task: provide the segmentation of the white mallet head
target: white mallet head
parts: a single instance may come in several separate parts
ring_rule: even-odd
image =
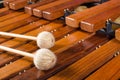
[[[57,61],[57,57],[56,56],[53,52],[48,49],[43,48],[39,50],[38,50],[34,56],[34,63],[37,68],[41,70],[46,70],[50,69],[54,67]]]
[[[37,43],[38,47],[43,48],[49,48],[53,47],[55,43],[55,39],[52,33],[45,31],[41,32],[37,37]]]

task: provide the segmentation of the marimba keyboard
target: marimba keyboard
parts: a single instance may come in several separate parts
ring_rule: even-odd
[[[111,0],[98,5],[93,6],[80,12],[76,12],[74,13],[74,9],[79,5],[87,5],[82,3],[90,3],[92,4],[100,2],[100,0],[46,0],[48,1],[44,0],[39,1],[35,0],[4,0],[4,3],[5,7],[0,9],[0,31],[19,34],[32,36],[36,36],[41,32],[46,31],[51,32],[54,36],[56,40],[55,44],[50,50],[54,52],[57,57],[57,62],[55,66],[51,69],[49,70],[40,70],[35,67],[31,58],[21,56],[21,55],[16,54],[0,49],[0,80],[47,80],[45,79],[52,80],[84,80],[82,79],[89,80],[119,80],[120,78],[120,55],[119,57],[120,51],[120,29],[114,29],[112,34],[116,37],[111,36],[107,31],[110,31],[113,24],[112,22],[119,17],[120,13],[119,11],[120,9],[120,1],[118,0]],[[35,41],[32,41],[27,39],[15,38],[13,37],[0,35],[0,45],[8,47],[27,52],[34,53],[38,48]],[[72,10],[74,14],[70,14],[66,17],[65,15],[66,13],[67,15],[66,10],[72,12]],[[115,24],[119,25],[120,21],[119,21]],[[105,23],[110,21],[110,24]],[[64,20],[62,19],[60,18],[64,18]]]

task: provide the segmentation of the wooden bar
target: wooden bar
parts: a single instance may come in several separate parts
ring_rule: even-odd
[[[4,21],[11,18],[18,16],[23,14],[25,12],[14,12],[7,15],[3,16],[0,17],[0,22]]]
[[[120,56],[118,56],[116,57],[103,66],[92,74],[85,79],[88,80],[93,80],[97,79],[98,80],[103,80],[101,79],[106,80],[110,80],[112,76],[114,76],[116,73],[117,72],[120,70]],[[104,74],[103,75],[103,73],[104,73]],[[102,77],[101,78],[101,76],[102,76]],[[118,77],[119,77],[119,76],[118,75]]]
[[[46,30],[48,30],[48,31],[51,30],[51,26],[52,26],[52,29],[58,28],[61,27],[63,24],[60,22],[59,21],[55,21],[55,22],[51,23],[49,25],[44,25],[47,26],[48,28],[45,27],[45,28],[41,28],[40,30],[39,28],[35,29],[35,30],[31,31],[25,35],[30,35],[31,34],[31,36],[37,36],[38,33],[38,30],[40,32],[44,31],[44,29]],[[31,25],[34,27],[32,29],[37,27],[40,27],[38,25],[41,25],[41,23],[44,23],[44,21],[42,22],[42,20],[40,20],[41,23],[39,23],[39,21],[35,23],[23,27],[22,29],[17,29],[17,30],[14,30],[12,31],[13,33],[18,33],[19,34],[22,33],[22,32],[25,33],[25,32],[22,31],[19,31],[19,30],[24,30],[25,29],[26,32],[28,32],[26,31],[28,27],[31,27]],[[22,42],[23,41],[23,42],[26,42],[26,39],[24,39],[22,40],[22,39],[19,40],[19,39],[16,39],[12,41],[10,41],[10,43],[15,41],[16,42],[16,44],[14,43],[14,45],[10,45],[13,46],[18,44],[20,40]],[[1,42],[4,42],[12,37],[2,37],[0,38]],[[8,45],[9,46],[10,44],[9,44],[9,41],[7,43],[4,43],[6,47]],[[16,42],[16,40],[18,40],[18,42]],[[28,29],[28,31],[30,30]],[[24,27],[27,27],[27,28]],[[36,23],[38,23],[36,24]],[[48,29],[48,28],[50,28]],[[33,34],[33,33],[35,33]],[[33,25],[34,25],[34,26]],[[49,27],[48,26],[49,26]],[[10,29],[10,28],[9,28]],[[30,28],[31,29],[31,28]],[[3,43],[2,43],[3,44]],[[8,44],[7,43],[8,43]]]
[[[115,31],[115,35],[116,39],[120,41],[120,28]]]
[[[104,3],[93,7],[85,10],[81,12],[75,13],[77,14],[73,14],[71,15],[66,17],[66,24],[69,26],[76,28],[78,28],[81,21],[90,17],[95,16],[95,15],[103,12],[107,10],[109,10],[116,7],[120,5],[120,3],[119,5],[120,1],[119,0],[115,0],[114,2],[114,0],[110,0],[110,1]]]
[[[4,3],[4,6],[9,8],[9,3],[16,1],[14,0],[4,0],[3,5]]]
[[[1,17],[14,12],[15,11],[13,11],[6,9],[6,10],[0,13],[0,17]]]
[[[38,17],[42,17],[42,11],[47,9],[51,7],[53,7],[60,4],[66,3],[72,1],[70,0],[58,0],[53,2],[52,2],[48,4],[38,7],[34,8],[33,10],[33,14]]]
[[[29,4],[29,2],[28,4],[29,0],[16,0],[18,1],[11,2],[9,3],[10,9],[17,10],[23,8],[25,7],[23,6],[25,6]],[[37,0],[30,0],[31,2],[35,2]]]
[[[65,37],[65,34],[67,37],[67,34],[70,34],[78,30],[76,30],[76,29],[68,27],[70,26],[65,26],[63,27],[62,27],[56,30],[55,32],[53,31],[54,32],[54,36],[56,36],[56,40],[58,40],[59,37],[59,39]],[[58,35],[61,34],[60,36]],[[51,32],[52,32],[52,31],[51,30]],[[61,36],[62,35],[64,36]]]
[[[0,8],[0,13],[4,12],[8,10],[8,8],[2,8],[1,10]]]
[[[120,7],[119,5],[118,7],[116,7],[112,9],[106,11],[96,15],[89,18],[81,21],[80,24],[81,29],[88,32],[95,32],[105,27],[106,26],[106,22],[109,18],[110,19],[113,21],[118,17],[120,16],[120,11],[119,13]]]
[[[120,70],[113,76],[112,77],[110,80],[119,80],[120,78]]]
[[[64,16],[64,9],[74,9],[78,6],[84,3],[95,2],[99,2],[99,0],[72,0],[74,1],[69,1],[69,2],[57,5],[53,7],[51,7],[43,11],[43,16],[45,19],[52,20],[59,18],[59,17]]]
[[[23,26],[32,22],[38,20],[38,18],[30,17],[27,18],[23,20],[20,20],[13,24],[8,25],[0,28],[0,31],[10,31],[15,29],[19,27],[21,27],[23,31],[25,29],[20,26]],[[0,36],[0,43],[1,43],[5,41],[10,39],[9,37],[9,39],[5,37],[6,38],[1,38]],[[6,23],[5,22],[5,24],[6,24]],[[28,28],[28,30],[29,30],[29,29]]]
[[[22,34],[27,32],[33,30],[37,28],[40,28],[40,26],[47,25],[49,22],[50,24],[50,22],[46,20],[41,19],[37,21],[35,21],[33,22],[24,26],[22,26],[14,30],[9,31],[12,33]],[[10,28],[9,27],[9,29],[10,29]],[[22,30],[22,33],[21,32]]]
[[[120,42],[114,39],[110,41],[105,44],[98,49],[89,54],[73,64],[68,67],[64,70],[60,72],[57,74],[56,74],[47,80],[62,80],[60,79],[65,80],[81,80],[88,76],[89,74],[93,72],[101,66],[113,58],[114,54],[118,51],[120,51]]]
[[[33,24],[31,24],[22,27],[11,31],[12,33],[23,34],[27,32],[35,29],[44,24],[48,23],[47,21],[44,21],[44,20],[39,20],[39,21],[33,23]],[[5,44],[6,46],[9,45],[10,42],[12,42],[12,41],[10,41],[9,39],[11,39],[12,37],[8,37],[6,36],[4,37],[4,36],[2,36],[0,37],[0,43],[2,43],[1,45],[3,44],[4,45]],[[14,45],[10,45],[13,46],[16,45],[15,42]],[[8,41],[8,42],[5,42],[5,41]],[[6,43],[8,43],[7,45]],[[9,41],[8,40],[9,40]],[[19,41],[18,42],[19,42]],[[4,42],[4,43],[3,42]]]
[[[39,30],[40,33],[41,32],[44,30],[48,30],[48,31],[52,29],[58,28],[64,25],[62,23],[61,21],[55,21],[49,24],[44,26],[44,24],[48,23],[48,21],[43,20],[39,20],[39,21],[29,24],[30,25],[20,26],[22,27],[14,30],[12,30],[12,29],[8,27],[10,32],[14,33],[23,34],[29,31],[31,32],[27,33],[26,35],[30,34],[29,35],[31,34],[33,37],[34,35],[37,36]],[[6,37],[4,38],[5,37],[1,37],[0,40],[2,39],[6,40]],[[36,30],[31,31],[32,30],[30,29],[34,29]],[[7,38],[11,38],[12,37],[7,37]],[[33,32],[34,34],[31,33]],[[1,27],[0,29],[1,31]],[[49,27],[48,28],[48,26],[49,26]],[[28,28],[29,28],[29,29],[28,30]],[[36,29],[36,28],[37,28],[38,29]],[[6,31],[7,31],[7,30],[6,29]],[[23,30],[24,30],[24,31],[23,32]]]
[[[38,20],[38,18],[34,17],[29,17],[22,20],[19,20],[13,24],[14,23],[4,26],[5,27],[0,27],[0,30],[3,31],[10,31],[22,26],[26,25]],[[5,24],[6,24],[6,23],[5,22]]]
[[[37,2],[37,3],[25,6],[25,12],[31,15],[33,15],[33,9],[35,8],[43,5],[48,4],[51,2],[56,1],[54,0],[43,0],[39,2]]]
[[[23,14],[23,15],[18,16],[11,19],[5,20],[7,21],[0,22],[0,28],[11,24],[21,20],[23,20],[31,16],[27,14]]]

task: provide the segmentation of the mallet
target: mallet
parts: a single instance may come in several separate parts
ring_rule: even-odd
[[[33,40],[35,40],[37,42],[37,46],[41,48],[49,48],[53,47],[55,43],[55,39],[52,33],[45,31],[44,31],[40,33],[39,33],[37,37],[29,36],[22,35],[18,34],[11,33],[3,32],[0,31],[0,35],[7,36],[15,37],[28,39]]]
[[[36,51],[35,54],[33,54],[26,52],[14,49],[3,46],[0,46],[0,49],[11,52],[19,54],[25,56],[33,58],[34,65],[39,69],[42,70],[47,70],[53,68],[55,66],[57,59],[56,55],[51,51],[48,49],[43,48]]]

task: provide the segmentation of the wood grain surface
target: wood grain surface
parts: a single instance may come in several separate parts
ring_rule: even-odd
[[[114,2],[114,0],[110,0],[110,1],[104,3],[93,7],[85,10],[81,12],[79,12],[75,14],[69,15],[71,16],[66,17],[66,24],[72,27],[77,28],[78,28],[81,21],[88,18],[100,13],[101,13],[107,10],[114,8],[118,6],[120,6],[119,2],[120,4],[120,1],[119,0],[115,0]]]
[[[60,4],[49,8],[43,11],[43,16],[45,19],[52,20],[56,19],[62,16],[64,16],[64,9],[70,9],[68,10],[72,9],[75,10],[73,9],[80,5],[84,3],[95,2],[99,2],[99,0],[73,0],[71,1],[70,1],[66,3]]]
[[[3,3],[5,7],[8,7],[9,9],[9,3],[16,1],[14,0],[4,0],[4,3]]]
[[[90,32],[95,32],[101,29],[106,27],[106,21],[110,19],[110,20],[114,21],[116,18],[120,16],[120,11],[119,13],[120,7],[119,5],[118,7],[112,8],[114,9],[106,10],[106,11],[91,17],[87,19],[82,20],[80,23],[80,28],[85,31]]]
[[[13,13],[3,16],[0,17],[0,22],[4,21],[11,18],[16,17],[23,14],[25,12],[13,12]]]
[[[114,76],[120,69],[120,56],[118,56],[114,58],[103,66],[92,74],[87,78],[85,79],[88,80],[97,80],[95,79],[100,80],[110,80],[112,76]],[[119,78],[117,79],[115,80],[119,80],[119,79],[120,76],[115,76]],[[119,45],[119,44],[118,43],[118,45]],[[102,76],[102,77],[101,78],[101,76]]]
[[[43,0],[39,2],[37,2],[37,3],[25,6],[25,12],[31,15],[33,15],[33,9],[40,6],[51,3],[52,2],[57,0],[49,0],[45,1],[47,0]]]
[[[57,57],[57,62],[54,68],[51,69],[46,71],[41,71],[36,68],[33,63],[33,60],[30,58],[2,50],[0,50],[0,80],[54,80],[76,80],[89,79],[93,79],[97,77],[113,80],[119,80],[120,78],[119,60],[119,56],[115,57],[116,53],[116,52],[120,51],[120,41],[113,39],[110,40],[105,34],[99,31],[98,31],[94,33],[89,33],[84,31],[79,28],[74,28],[68,25],[66,25],[65,21],[59,20],[60,19],[48,21],[46,17],[46,19],[42,18],[39,18],[32,15],[35,8],[37,12],[37,16],[42,15],[39,17],[43,17],[43,12],[49,10],[53,16],[53,17],[47,16],[52,19],[56,19],[58,15],[55,14],[59,13],[55,11],[63,11],[64,8],[69,7],[70,9],[74,8],[74,7],[77,3],[73,5],[69,5],[69,3],[78,2],[82,0],[47,0],[49,1],[43,0],[34,4],[29,5],[24,2],[29,0],[5,0],[7,5],[5,8],[0,9],[0,31],[4,31],[6,32],[37,37],[38,34],[43,31],[47,31],[51,32],[54,36],[56,41],[55,40],[55,44],[56,45],[49,49],[54,52]],[[76,20],[77,18],[77,25],[80,26],[80,21],[90,19],[94,16],[101,15],[104,17],[99,19],[103,21],[107,18],[112,16],[111,20],[117,16],[113,12],[118,10],[120,5],[120,1],[118,0],[112,0],[110,1],[109,1],[94,7],[78,13],[83,15],[81,15],[81,18],[77,13],[69,16],[77,15],[75,17]],[[0,36],[0,45],[8,47],[27,52],[33,54],[39,49],[36,44],[36,41],[34,41],[26,39],[17,38],[6,36]],[[11,3],[15,3],[17,7],[16,6],[16,11],[9,9],[9,4]],[[98,0],[83,0],[83,2],[96,2],[100,0]],[[26,5],[26,12],[25,14],[23,9],[17,10],[18,7],[22,8]],[[112,9],[112,14],[108,15],[104,15],[109,13],[110,10],[110,13]],[[104,71],[105,75],[104,75],[100,73],[103,73]],[[98,25],[97,22],[96,20],[96,25]],[[103,77],[99,76],[103,75]],[[91,10],[96,10],[94,11]],[[102,25],[104,24],[103,22]],[[63,14],[60,17],[64,14],[60,13]]]
[[[95,35],[87,39],[85,39],[85,40],[82,44],[77,42],[78,43],[74,43],[73,46],[70,47],[62,52],[56,54],[58,58],[58,61],[56,67],[50,70],[46,71],[40,71],[34,67],[30,69],[26,70],[26,72],[24,72],[20,75],[18,75],[15,77],[10,80],[17,80],[15,79],[19,80],[23,79],[22,80],[30,79],[28,80],[38,80],[36,79],[46,80],[47,78],[52,76],[58,72],[65,69],[65,68],[73,63],[87,55],[92,51],[96,49],[95,48],[96,46],[104,44],[107,40],[108,39],[104,36],[101,36],[97,34],[98,35]],[[59,51],[59,50],[60,49],[56,50]]]
[[[114,74],[110,80],[119,80],[120,78],[120,70],[115,74]]]
[[[60,39],[62,40],[57,42],[59,43],[56,43],[56,47],[52,48],[53,51],[59,48],[64,47],[73,43],[76,41],[80,40],[78,39],[83,39],[88,36],[89,36],[88,33],[80,32],[79,31],[75,32],[72,36],[71,34],[68,38]],[[41,28],[36,29],[31,31],[28,33],[25,34],[28,35],[36,36],[40,31],[41,29],[41,31],[45,30],[49,31],[54,30],[54,29],[62,26],[63,25],[65,24],[58,24],[60,22],[53,22],[56,23],[56,25],[54,24],[53,23],[47,26],[46,27],[44,26]],[[24,44],[24,42],[25,44],[27,40],[26,39],[22,39],[14,38],[16,39],[12,39],[1,44],[1,45],[11,47],[18,47]],[[15,73],[22,69],[27,68],[29,68],[25,66],[29,66],[33,64],[32,63],[26,62],[26,59],[25,61],[26,63],[27,64],[22,67],[20,69],[20,66],[18,71],[17,67],[15,71],[14,69],[12,73],[11,71],[9,72],[8,70],[8,74],[6,74],[0,75],[1,77],[1,79],[6,79],[13,75],[17,74]],[[10,61],[15,59],[16,58],[11,59],[11,57],[7,57],[10,59],[6,59],[3,60],[5,61],[1,62],[1,66],[5,64],[7,62],[8,64],[9,60],[10,60]],[[23,59],[22,57],[23,60],[19,59],[21,60],[18,60],[17,64],[20,65],[21,65],[21,63],[22,61],[24,65],[24,57]],[[3,57],[2,56],[4,55],[5,59],[6,58],[5,55],[7,55],[8,54],[3,54],[1,55],[1,60]],[[66,43],[61,44],[61,41],[65,41]],[[77,35],[80,35],[81,33],[81,36],[77,37]],[[58,35],[62,35],[62,36],[65,34],[60,34]],[[51,29],[50,30],[50,25],[51,25]],[[76,36],[76,39],[73,38]],[[61,29],[61,31],[65,31],[63,30]],[[15,64],[16,66],[16,62],[15,60]],[[6,65],[5,67],[8,69]],[[25,48],[24,46],[23,51]],[[59,34],[57,32],[54,33],[56,33]],[[14,45],[11,44],[15,43],[14,44]],[[11,64],[10,66],[12,67]],[[22,49],[21,47],[20,49]],[[57,26],[58,25],[60,26]],[[2,50],[1,51],[2,53]]]
[[[75,63],[71,65],[64,70],[48,79],[49,80],[81,80],[85,78],[86,77],[95,70],[97,69],[108,61],[112,59],[115,53],[120,50],[120,42],[114,39],[110,41],[102,46],[98,49],[89,54],[81,59]]]
[[[17,0],[13,2],[10,2],[9,5],[10,9],[17,10],[23,8],[25,8],[23,7],[29,4],[29,0]],[[35,2],[37,0],[30,0],[31,2]]]
[[[58,0],[53,2],[52,2],[48,4],[38,7],[37,7],[33,9],[33,14],[38,17],[42,17],[42,11],[47,9],[51,7],[53,7],[57,5],[66,3],[71,1],[73,0]]]
[[[120,41],[120,28],[115,31],[115,35],[116,39]]]

